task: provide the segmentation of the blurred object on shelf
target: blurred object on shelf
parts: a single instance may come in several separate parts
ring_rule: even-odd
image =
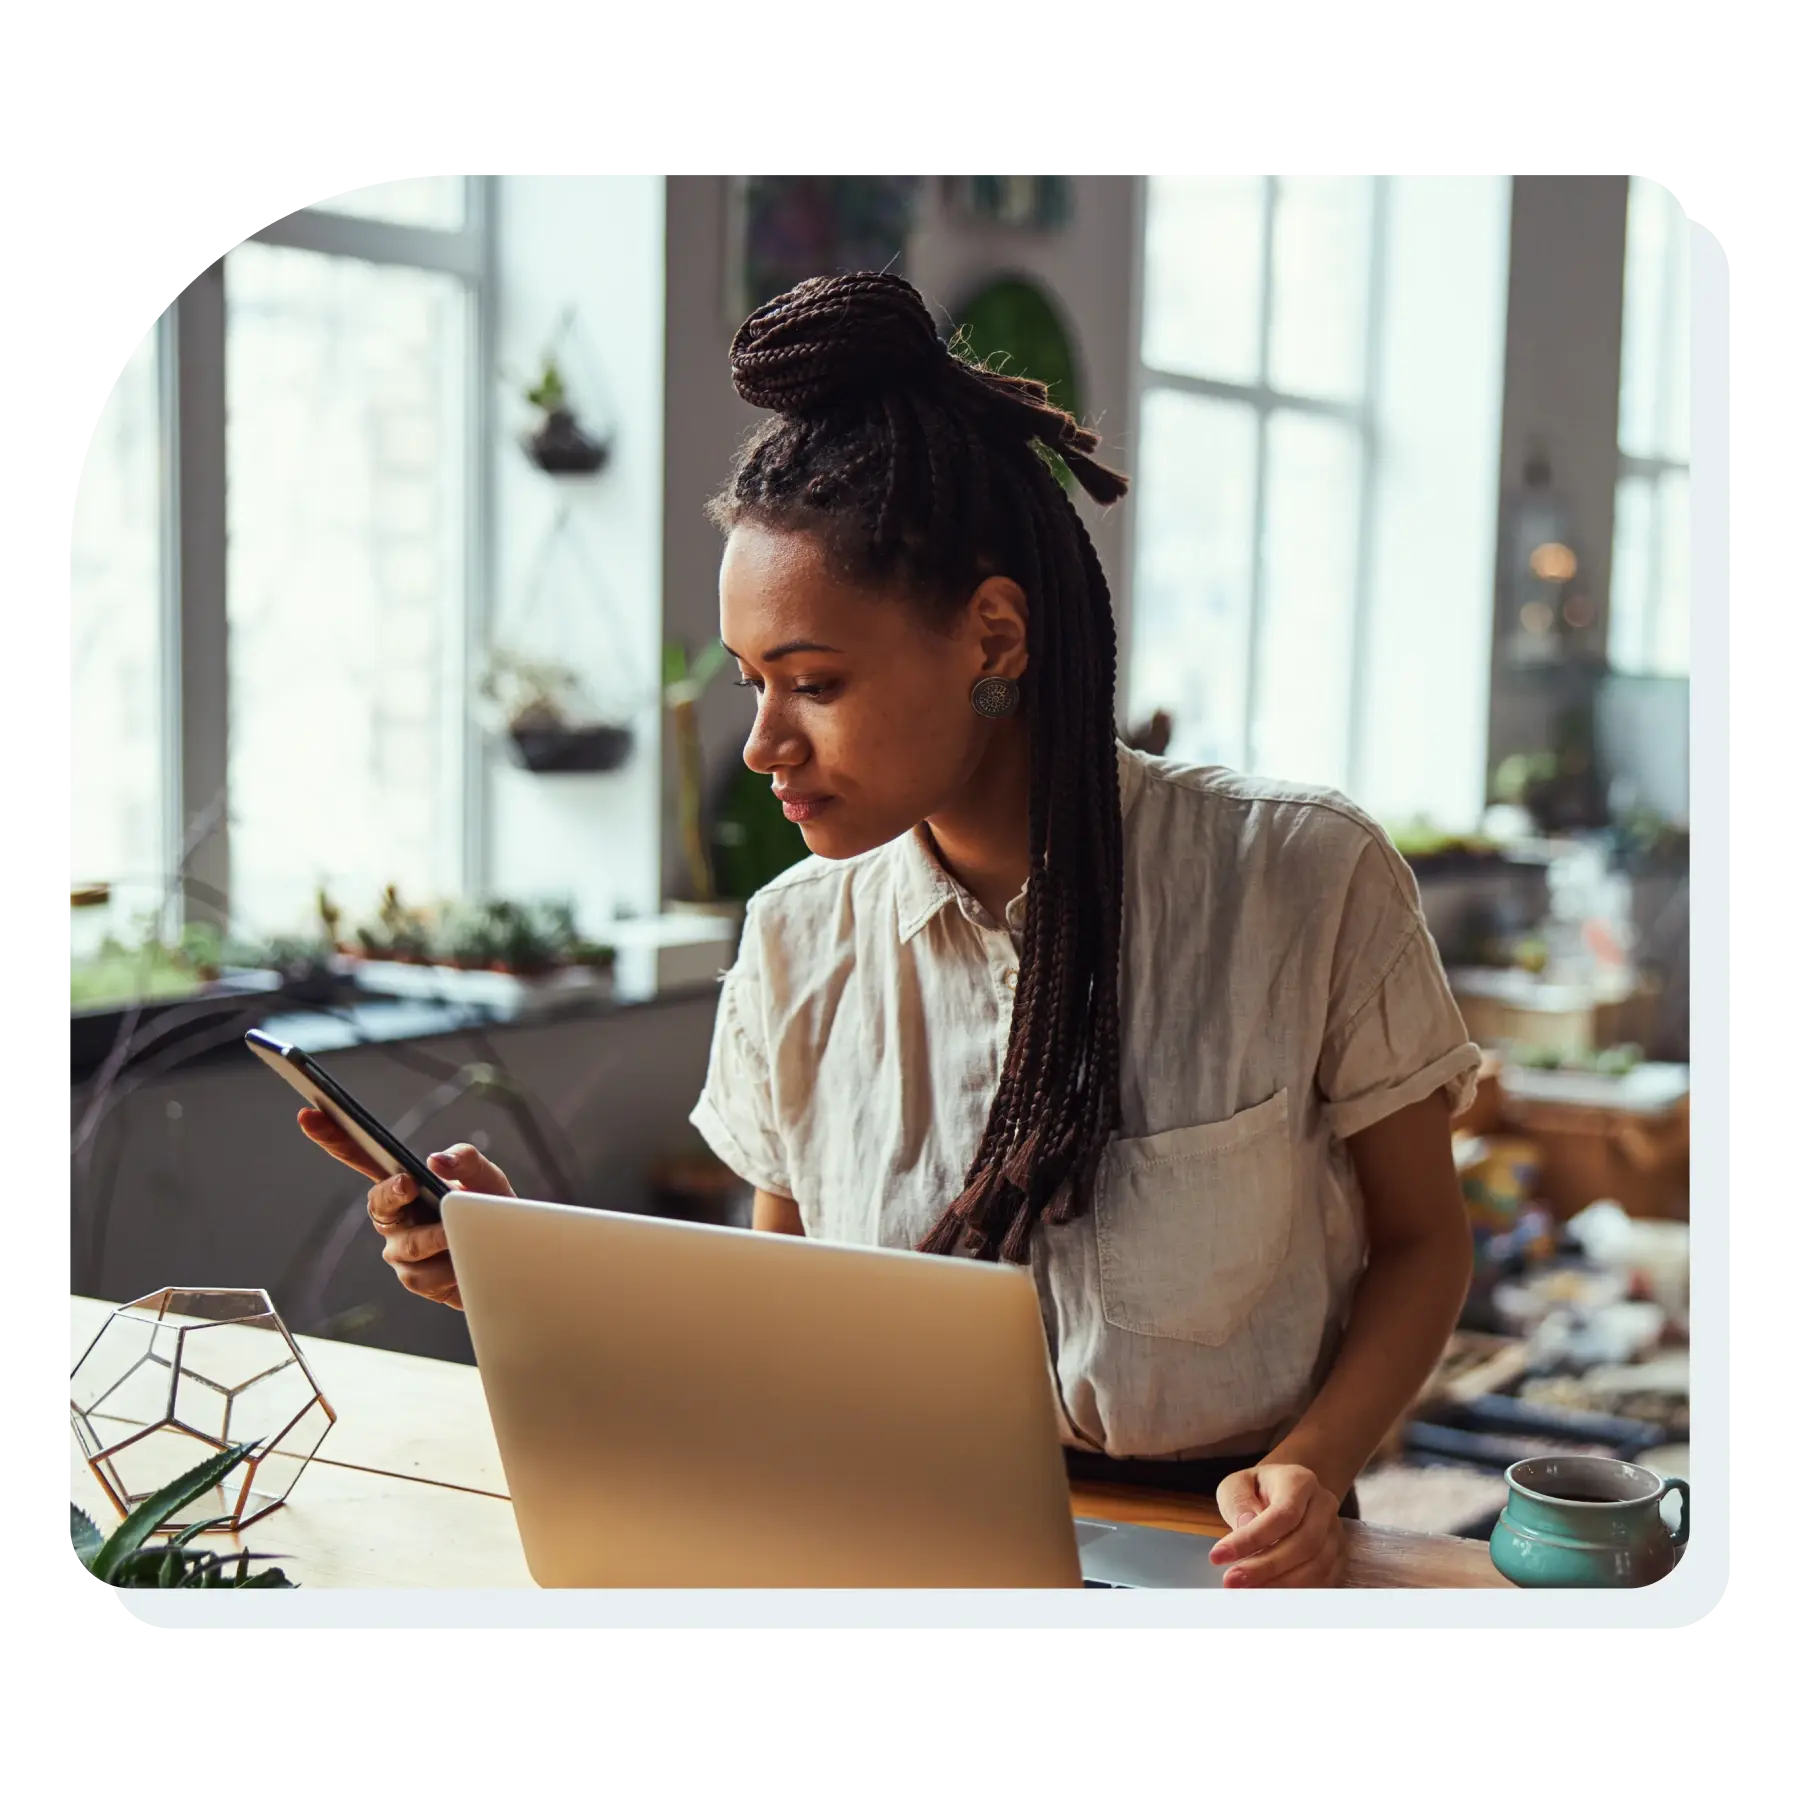
[[[615,948],[614,991],[620,1000],[642,1000],[661,994],[714,987],[733,960],[742,919],[727,913],[671,910],[655,917],[617,920],[609,930]]]
[[[1506,1071],[1502,1080],[1504,1117],[1509,1128],[1535,1141],[1542,1159],[1541,1199],[1559,1219],[1570,1219],[1597,1201],[1613,1201],[1634,1218],[1686,1221],[1689,1213],[1689,1121],[1686,1067],[1644,1064],[1620,1079],[1567,1071]],[[1551,1098],[1557,1085],[1565,1098]]]
[[[1545,973],[1553,981],[1571,982],[1628,979],[1635,945],[1631,914],[1631,887],[1628,877],[1610,868],[1607,847],[1602,843],[1577,842],[1564,846],[1546,869],[1550,903],[1543,929],[1548,955]]]
[[[1626,1275],[1633,1297],[1656,1301],[1679,1331],[1687,1331],[1690,1265],[1688,1224],[1664,1219],[1634,1219],[1613,1201],[1599,1201],[1569,1219],[1566,1230],[1592,1264]]]
[[[1556,981],[1527,967],[1493,968],[1457,966],[1448,972],[1452,990],[1471,1038],[1485,1047],[1550,1053],[1575,1060],[1598,1051],[1643,1044],[1655,1031],[1660,990],[1654,979],[1623,971],[1609,972],[1581,981]],[[1522,940],[1514,954],[1529,958],[1531,940]]]
[[[1502,647],[1506,664],[1513,670],[1541,669],[1574,659],[1597,660],[1603,649],[1584,555],[1578,541],[1572,506],[1553,476],[1547,446],[1534,443],[1527,451],[1520,485],[1508,491],[1502,503],[1502,567],[1509,612]]]
[[[1130,748],[1159,758],[1165,754],[1172,737],[1173,723],[1171,714],[1159,709],[1146,721],[1141,723],[1129,732],[1125,741]]]
[[[1503,845],[1531,837],[1537,828],[1528,810],[1521,804],[1496,800],[1488,806],[1482,817],[1481,828],[1483,835]]]
[[[1629,1283],[1615,1273],[1558,1269],[1531,1273],[1518,1282],[1499,1285],[1494,1294],[1495,1311],[1507,1327],[1529,1339],[1532,1369],[1544,1372],[1564,1368],[1580,1371],[1595,1365],[1629,1363],[1660,1346],[1669,1317],[1656,1303],[1627,1299]]]
[[[1476,1268],[1472,1293],[1487,1285],[1484,1275],[1490,1280],[1522,1263],[1539,1263],[1549,1258],[1557,1248],[1556,1220],[1544,1209],[1534,1204],[1542,1163],[1532,1142],[1517,1138],[1480,1138],[1459,1134],[1453,1142],[1473,1239]]]
[[[1530,1404],[1600,1414],[1657,1425],[1673,1437],[1685,1438],[1690,1428],[1690,1362],[1686,1349],[1663,1349],[1639,1362],[1595,1365],[1577,1373],[1567,1371],[1531,1377],[1520,1386],[1520,1399]]]
[[[1611,1051],[1564,1058],[1543,1052],[1503,1062],[1499,1077],[1502,1115],[1510,1119],[1518,1106],[1534,1102],[1576,1108],[1596,1108],[1642,1116],[1658,1116],[1686,1101],[1690,1090],[1689,1066],[1645,1062],[1632,1046],[1616,1046]]]
[[[1387,825],[1385,829],[1395,847],[1414,869],[1415,874],[1436,872],[1441,869],[1487,869],[1503,861],[1503,848],[1494,839],[1478,833],[1449,833],[1438,827],[1426,816],[1418,816],[1404,823]]]

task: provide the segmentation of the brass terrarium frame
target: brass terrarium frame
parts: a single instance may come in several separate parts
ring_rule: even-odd
[[[71,1424],[88,1466],[121,1516],[183,1470],[232,1444],[255,1440],[257,1449],[224,1479],[165,1524],[166,1531],[207,1522],[208,1529],[235,1532],[270,1513],[285,1500],[337,1417],[265,1291],[258,1289],[169,1289],[115,1308],[71,1372]]]

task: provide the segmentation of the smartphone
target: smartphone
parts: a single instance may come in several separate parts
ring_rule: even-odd
[[[439,1204],[451,1188],[304,1051],[254,1029],[245,1034],[246,1046],[314,1108],[330,1116],[388,1176],[403,1172],[412,1178],[418,1191],[416,1204],[436,1217]]]

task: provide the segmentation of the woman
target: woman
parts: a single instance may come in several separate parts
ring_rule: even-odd
[[[1325,1585],[1340,1579],[1356,1474],[1431,1371],[1464,1300],[1471,1255],[1448,1129],[1479,1065],[1449,992],[1407,869],[1379,829],[1338,795],[1166,764],[1117,744],[1112,603],[1093,547],[1055,472],[1058,464],[1102,505],[1123,496],[1125,479],[1092,460],[1098,442],[1033,382],[980,370],[943,346],[915,290],[890,275],[806,281],[748,318],[731,351],[738,393],[775,415],[747,445],[712,513],[723,531],[721,631],[757,704],[745,762],[767,776],[815,855],[756,896],[721,995],[707,1085],[692,1118],[721,1158],[754,1185],[757,1229],[1028,1263],[1039,1288],[1072,1475],[1210,1490],[1232,1530],[1215,1551],[1229,1586]],[[369,1208],[404,1285],[456,1305],[442,1228],[414,1223],[405,1177],[377,1184]],[[431,1159],[442,1177],[508,1193],[502,1172],[462,1145]],[[320,1115],[302,1115],[308,1135],[354,1163]]]

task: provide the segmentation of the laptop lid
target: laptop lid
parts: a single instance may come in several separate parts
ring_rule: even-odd
[[[1019,1268],[457,1192],[443,1202],[445,1227],[528,1565],[540,1586],[1075,1586],[1081,1580],[1035,1283]]]

